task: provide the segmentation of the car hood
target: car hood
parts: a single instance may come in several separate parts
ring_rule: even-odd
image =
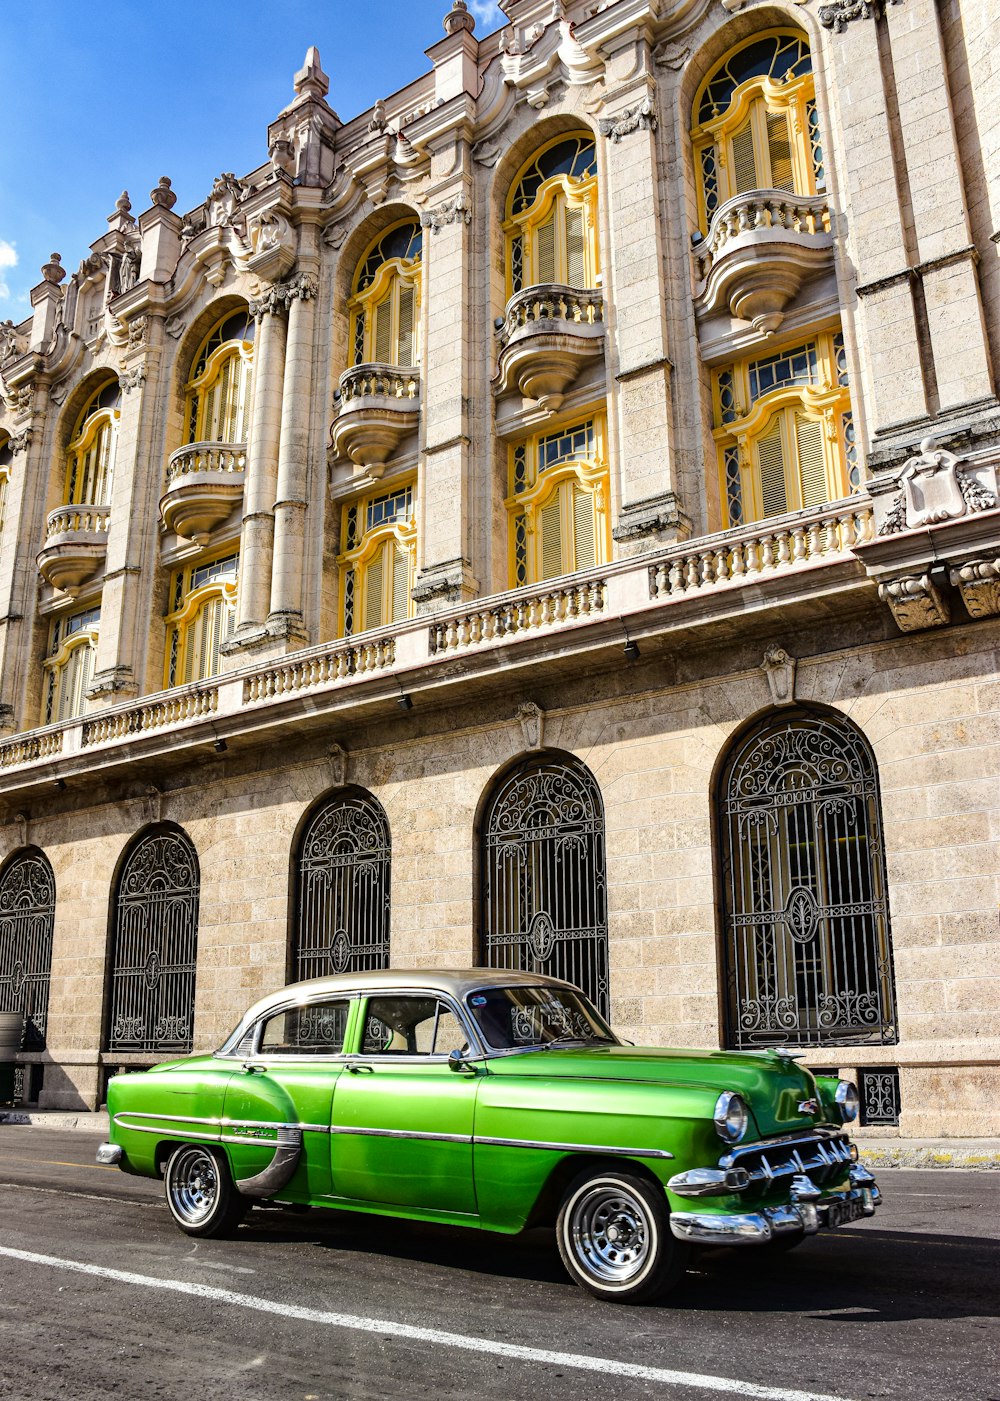
[[[726,1090],[738,1092],[750,1106],[760,1135],[764,1136],[806,1128],[831,1119],[821,1104],[818,1114],[799,1107],[805,1101],[820,1098],[812,1074],[792,1061],[767,1052],[755,1053],[616,1045],[595,1045],[583,1047],[567,1046],[493,1057],[489,1062],[489,1072],[507,1076],[594,1079],[702,1089],[716,1095]]]

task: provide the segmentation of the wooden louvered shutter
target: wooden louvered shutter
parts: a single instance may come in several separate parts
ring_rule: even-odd
[[[379,363],[392,363],[391,295],[375,308],[375,335],[374,360]]]
[[[232,397],[232,358],[230,357],[224,361],[219,373],[214,404],[213,423],[205,425],[209,430],[209,438],[213,441],[227,441],[226,435],[229,419]]]
[[[75,647],[69,655],[63,669],[60,688],[57,720],[63,721],[82,714],[85,706],[86,690],[93,673],[94,650],[88,642]]]
[[[732,137],[732,153],[733,157],[732,176],[734,187],[733,193],[738,194],[760,188],[755,158],[752,123],[749,117],[744,124]]]
[[[234,417],[234,431],[233,442],[244,442],[247,436],[247,424],[251,377],[251,364],[240,356],[237,367],[236,407]]]
[[[779,415],[773,419],[769,431],[757,441],[756,448],[760,480],[763,513],[765,517],[784,513],[787,509],[784,454],[781,433],[781,420]]]
[[[776,113],[768,111],[766,115],[766,124],[771,175],[771,188],[793,192],[794,188],[792,153],[789,135],[788,115],[784,112]]]
[[[571,287],[581,289],[587,286],[585,251],[585,221],[584,210],[577,208],[567,208],[566,213],[566,236],[567,254],[566,283]]]
[[[111,488],[111,461],[114,436],[114,429],[112,423],[104,423],[99,431],[95,446],[97,461],[93,493],[90,499],[94,504],[110,504]]]
[[[597,564],[593,493],[579,486],[573,486],[574,537],[575,551],[575,569],[585,569]]]
[[[409,611],[409,554],[397,543],[393,548],[392,607],[392,622],[405,621]]]
[[[536,232],[537,264],[535,270],[534,283],[539,284],[556,282],[555,255],[555,217],[553,212],[544,224],[540,225]]]
[[[797,412],[795,416],[795,424],[802,503],[803,507],[819,505],[828,501],[824,456],[822,423]]]
[[[364,626],[366,630],[383,626],[383,591],[385,547],[383,547],[369,565],[365,575],[365,603]]]
[[[415,290],[413,286],[405,286],[400,289],[399,298],[399,318],[398,355],[395,363],[401,366],[411,366],[416,363],[415,354]]]
[[[539,510],[537,518],[541,544],[541,578],[545,579],[559,576],[564,572],[562,558],[562,537],[560,503],[560,494],[558,490],[544,507]]]

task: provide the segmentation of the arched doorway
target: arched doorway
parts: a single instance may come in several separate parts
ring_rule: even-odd
[[[51,866],[41,851],[29,849],[18,853],[7,863],[0,875],[0,1012],[21,1012],[25,1025],[23,1044],[25,1050],[44,1049],[46,1037],[55,904],[55,882]]]

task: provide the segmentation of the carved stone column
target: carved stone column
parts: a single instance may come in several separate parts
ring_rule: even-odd
[[[618,438],[619,479],[611,488],[617,499],[613,533],[619,555],[629,556],[681,538],[686,529],[672,474],[672,415],[662,246],[664,234],[657,199],[649,196],[660,188],[655,132],[657,125],[652,86],[644,82],[627,93],[627,105],[601,120],[603,159],[599,165],[609,242],[605,271],[610,308],[609,365],[611,433]]]
[[[12,458],[0,548],[0,734],[30,728],[39,723],[37,694],[26,701],[24,693],[28,674],[28,661],[34,650],[31,639],[37,621],[35,604],[38,580],[35,558],[40,544],[39,533],[44,520],[46,490],[44,429],[45,425],[44,389],[32,389],[32,417],[16,429],[11,439]]]
[[[254,362],[253,401],[247,460],[241,541],[237,644],[241,635],[253,634],[265,625],[270,606],[274,527],[273,507],[276,495],[288,305],[293,296],[286,284],[274,284],[249,304],[258,325]]]
[[[311,242],[310,271],[302,271],[289,285],[295,293],[290,303],[281,413],[276,495],[274,503],[274,547],[268,623],[270,631],[301,642],[307,637],[303,615],[303,579],[306,519],[309,503],[309,450],[310,416],[308,409],[312,392],[315,310],[318,258],[315,248],[316,230],[310,225]]]
[[[471,313],[468,296],[471,282],[471,211],[469,197],[464,189],[424,214],[423,274],[426,336],[421,366],[424,417],[419,496],[418,574],[413,595],[419,611],[429,611],[473,596],[479,587],[470,569],[470,500],[471,488],[469,404]]]

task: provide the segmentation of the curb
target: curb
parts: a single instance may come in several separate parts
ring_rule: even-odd
[[[923,1145],[886,1145],[858,1142],[859,1153],[866,1166],[883,1169],[894,1168],[923,1169],[955,1169],[981,1171],[1000,1171],[1000,1146],[993,1144],[964,1147],[945,1142]]]
[[[0,1125],[29,1126],[63,1130],[70,1129],[100,1133],[109,1131],[109,1121],[106,1112],[80,1112],[14,1110],[0,1112]]]

